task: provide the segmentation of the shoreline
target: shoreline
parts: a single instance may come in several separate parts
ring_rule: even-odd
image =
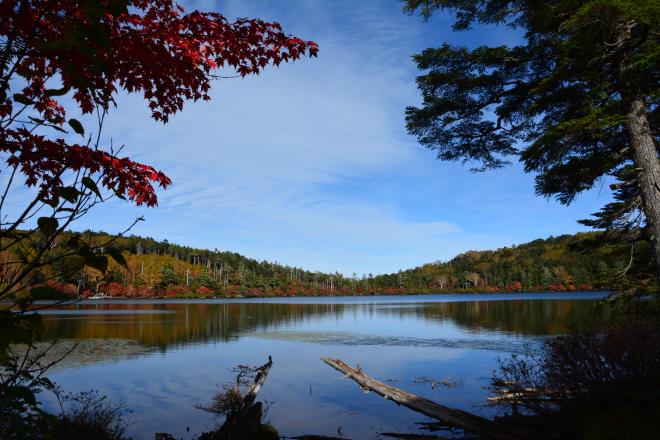
[[[62,301],[44,300],[35,302],[35,304],[48,304],[67,305],[79,303],[94,304],[131,302],[140,303],[181,302],[179,301],[206,303],[220,302],[225,303],[266,302],[315,301],[326,302],[334,300],[347,300],[354,299],[358,302],[367,300],[404,301],[408,299],[423,300],[439,299],[450,302],[464,298],[476,301],[532,299],[536,296],[540,299],[564,299],[569,298],[578,299],[582,296],[586,299],[604,299],[614,292],[606,290],[594,290],[590,291],[574,291],[570,292],[546,291],[524,292],[459,292],[431,293],[415,293],[379,295],[324,295],[312,296],[308,295],[288,296],[234,296],[230,297],[224,296],[204,297],[200,296],[192,297],[131,297],[105,296],[92,299],[88,298],[74,298],[70,300]]]

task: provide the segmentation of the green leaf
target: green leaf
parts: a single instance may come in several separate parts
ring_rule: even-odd
[[[84,129],[82,125],[78,120],[71,118],[68,122],[69,124],[78,135],[84,136]]]
[[[114,247],[107,248],[107,252],[117,263],[126,268],[128,268],[127,262],[125,258],[121,252],[121,250],[115,247]]]
[[[94,255],[91,250],[89,246],[85,243],[83,243],[78,251],[78,254],[83,257],[93,256]]]
[[[66,246],[70,248],[74,248],[78,247],[80,243],[80,239],[79,235],[75,234],[72,234],[65,243],[65,247]]]
[[[33,300],[64,300],[69,299],[68,295],[51,287],[47,286],[41,286],[30,289],[30,295]]]
[[[40,119],[29,116],[28,118],[35,123],[40,125],[44,125],[63,133],[67,132],[57,125],[51,123],[44,119]]]
[[[6,394],[10,400],[13,398],[21,399],[31,406],[35,406],[37,402],[33,391],[29,388],[25,386],[10,386],[5,389]]]
[[[13,95],[13,97],[14,101],[25,105],[30,105],[35,104],[23,94],[21,93],[17,93]]]
[[[44,203],[52,207],[53,208],[57,208],[59,204],[59,197],[55,196],[47,200],[42,200]]]
[[[85,258],[85,265],[93,268],[98,270],[103,273],[107,272],[108,261],[107,257],[103,256],[94,255],[90,255]]]
[[[85,176],[87,177],[83,177],[81,181],[83,185],[93,192],[100,198],[102,199],[102,197],[98,187],[94,181],[94,180],[89,177]]]
[[[50,217],[40,217],[37,221],[38,226],[40,230],[44,235],[49,236],[53,234],[57,230],[59,223],[57,219]]]
[[[25,264],[29,264],[29,260],[27,252],[23,249],[20,248],[16,249],[15,254],[17,258],[21,263]]]
[[[67,201],[74,204],[77,200],[80,193],[74,186],[70,186],[68,187],[58,187],[57,190],[59,196],[63,198]]]
[[[82,269],[83,268],[85,264],[86,258],[85,258],[81,256],[74,256],[70,257],[65,260],[66,266],[70,272],[75,272]]]
[[[61,87],[63,88],[55,89],[47,89],[45,92],[47,96],[62,96],[69,92],[70,88],[71,87]]]
[[[48,389],[54,389],[55,387],[55,385],[50,379],[43,377],[39,379],[41,384],[42,385]]]

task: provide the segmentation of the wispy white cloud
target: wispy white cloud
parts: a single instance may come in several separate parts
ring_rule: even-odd
[[[234,250],[259,259],[268,259],[316,270],[367,273],[382,273],[448,257],[466,249],[495,247],[562,230],[578,215],[538,199],[532,193],[530,179],[518,170],[476,177],[457,165],[439,163],[404,132],[404,107],[420,100],[414,84],[415,68],[410,55],[424,48],[455,37],[449,30],[446,16],[429,23],[401,14],[399,2],[326,2],[303,0],[286,2],[242,1],[185,3],[188,8],[218,9],[230,17],[251,16],[280,21],[288,32],[317,41],[322,49],[318,59],[305,59],[268,70],[258,77],[218,81],[215,85],[212,102],[190,103],[165,126],[150,119],[146,105],[138,95],[121,95],[118,108],[109,115],[104,133],[116,144],[126,144],[126,155],[165,170],[175,183],[160,195],[160,208],[153,210],[138,209],[113,201],[84,219],[78,226],[117,232],[136,214],[147,218],[134,232],[189,245]],[[533,229],[550,216],[561,218],[540,232]],[[507,33],[490,29],[491,41]],[[586,214],[592,209],[594,199],[590,197]]]

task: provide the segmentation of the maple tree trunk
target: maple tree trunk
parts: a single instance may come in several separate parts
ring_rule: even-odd
[[[630,101],[628,108],[626,126],[628,133],[635,163],[637,168],[637,174],[643,209],[647,222],[650,234],[651,242],[655,259],[656,276],[660,281],[660,164],[657,149],[651,131],[644,103],[640,96]]]

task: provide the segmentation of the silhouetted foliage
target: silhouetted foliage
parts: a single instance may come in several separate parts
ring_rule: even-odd
[[[521,0],[407,0],[405,8],[408,12],[420,11],[426,18],[438,9],[455,14],[454,31],[469,31],[473,25],[500,25],[522,32],[522,43],[512,46],[455,47],[446,43],[439,47],[426,49],[414,57],[422,73],[416,80],[424,102],[406,109],[407,129],[425,146],[436,151],[440,160],[471,162],[477,171],[498,168],[518,158],[527,171],[536,175],[536,193],[569,204],[580,193],[593,187],[596,182],[606,176],[614,176],[615,202],[609,203],[587,223],[599,227],[634,229],[652,243],[657,273],[660,277],[660,167],[658,156],[660,105],[659,95],[660,73],[660,4],[656,1],[621,0],[553,1]]]
[[[565,335],[551,338],[546,341],[540,354],[525,356],[516,355],[501,361],[492,381],[492,387],[499,396],[498,403],[510,409],[514,415],[521,413],[538,416],[512,421],[529,425],[543,438],[646,438],[660,427],[660,422],[657,417],[660,412],[660,316],[652,309],[658,305],[650,303],[650,307],[643,306],[619,316],[619,320],[606,329],[573,331]]]

